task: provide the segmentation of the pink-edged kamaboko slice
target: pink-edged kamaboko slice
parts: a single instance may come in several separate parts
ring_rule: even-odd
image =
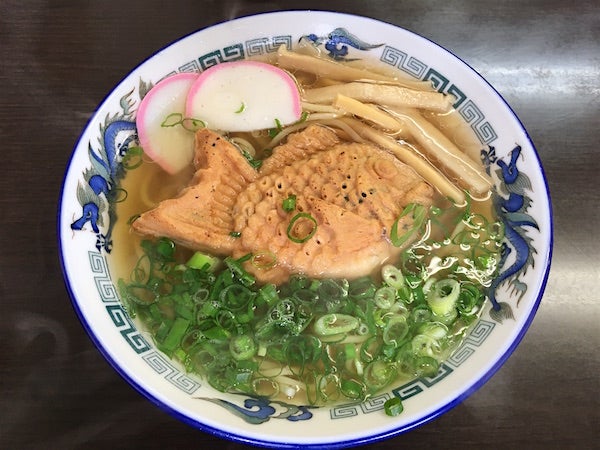
[[[156,84],[143,98],[137,111],[136,122],[140,144],[148,156],[170,174],[175,174],[191,164],[194,150],[194,133],[186,127],[179,125],[173,125],[171,118],[175,116],[184,117],[186,100],[191,87],[198,77],[198,73],[181,73],[165,78]]]
[[[204,121],[208,128],[227,132],[269,129],[293,123],[299,120],[302,112],[299,91],[296,83],[290,74],[275,66],[257,61],[236,61],[218,64],[202,72],[191,88],[187,99],[186,116]]]

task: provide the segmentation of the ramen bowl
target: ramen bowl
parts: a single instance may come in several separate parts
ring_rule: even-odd
[[[229,21],[199,31],[170,44],[137,67],[110,93],[87,124],[71,156],[64,180],[59,208],[59,246],[65,281],[76,313],[99,350],[122,377],[156,405],[187,424],[223,438],[274,448],[339,448],[360,445],[404,433],[445,413],[483,385],[511,355],[525,334],[540,303],[549,270],[552,245],[552,218],[548,190],[538,155],[523,126],[501,96],[467,64],[431,41],[395,26],[366,18],[329,12],[295,11],[264,14]],[[296,406],[286,402],[219,392],[158,350],[153,341],[135,319],[130,318],[120,298],[112,260],[119,243],[113,241],[112,230],[117,219],[115,210],[125,151],[136,142],[135,112],[147,87],[172,74],[183,72],[200,72],[218,63],[273,54],[282,45],[292,50],[307,35],[328,57],[372,60],[400,71],[413,79],[429,82],[437,91],[454,96],[454,106],[480,141],[482,161],[494,184],[493,199],[505,230],[500,271],[489,289],[484,309],[457,349],[440,366],[438,374],[392,385],[362,402],[339,402],[320,407]],[[384,405],[391,398],[401,398],[405,410],[397,416],[386,415]]]

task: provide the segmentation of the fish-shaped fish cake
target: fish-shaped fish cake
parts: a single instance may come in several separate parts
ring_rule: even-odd
[[[304,130],[290,135],[285,143],[275,148],[258,170],[252,167],[238,149],[223,136],[206,129],[197,131],[194,163],[196,171],[190,183],[176,198],[165,200],[133,222],[133,229],[145,235],[167,237],[191,249],[238,257],[251,253],[274,256],[274,264],[262,266],[247,264],[246,268],[262,282],[282,283],[295,273],[317,278],[354,278],[369,274],[401,251],[390,243],[391,227],[409,203],[418,203],[427,207],[433,203],[433,189],[409,167],[387,152],[371,144],[342,142],[333,130],[317,125],[311,125]],[[296,198],[293,210],[284,207],[284,201],[292,196]],[[407,215],[398,228],[409,227],[412,219]]]

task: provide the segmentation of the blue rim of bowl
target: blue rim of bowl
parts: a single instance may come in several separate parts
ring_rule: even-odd
[[[290,449],[310,449],[321,450],[339,448],[346,448],[378,442],[407,432],[433,420],[457,406],[481,387],[496,373],[519,345],[536,315],[547,284],[551,265],[554,241],[554,223],[551,199],[548,183],[539,155],[529,134],[512,108],[497,90],[469,64],[439,44],[415,32],[394,24],[370,17],[324,10],[284,10],[253,14],[219,22],[185,35],[163,47],[142,61],[117,83],[99,104],[80,134],[72,151],[61,183],[57,219],[59,258],[65,284],[73,307],[86,332],[96,347],[117,373],[142,395],[155,405],[178,420],[202,431],[228,440],[267,448]],[[545,271],[541,280],[536,299],[527,318],[510,346],[482,376],[453,399],[436,410],[400,428],[348,440],[323,443],[300,443],[290,444],[279,441],[271,441],[253,438],[240,434],[221,430],[190,418],[162,402],[129,376],[110,355],[97,338],[78,305],[78,301],[74,293],[66,269],[61,226],[62,206],[67,175],[79,143],[100,110],[127,76],[162,51],[196,33],[236,20],[248,20],[256,16],[281,15],[302,15],[317,14],[371,21],[375,23],[391,26],[408,32],[419,38],[424,39],[453,57],[465,66],[484,82],[513,116],[532,148],[543,181],[548,206],[549,228],[548,251],[544,260]]]

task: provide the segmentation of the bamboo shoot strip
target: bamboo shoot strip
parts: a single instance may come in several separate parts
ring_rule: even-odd
[[[343,81],[369,80],[410,87],[416,89],[426,89],[430,88],[430,84],[426,82],[407,80],[384,75],[368,70],[352,67],[322,58],[291,52],[283,45],[279,47],[277,54],[277,65],[282,68],[293,71],[296,70],[311,73],[326,78]]]
[[[466,199],[463,191],[449,181],[438,169],[433,166],[425,159],[416,154],[406,146],[399,143],[393,138],[356,119],[345,118],[340,120],[342,120],[352,127],[360,136],[374,143],[387,150],[394,155],[400,160],[411,167],[422,177],[433,186],[438,189],[441,194],[449,198],[457,204],[464,204]]]
[[[491,181],[480,166],[457,147],[439,130],[422,116],[414,109],[389,108],[388,110],[402,123],[407,131],[421,147],[428,157],[442,166],[445,172],[454,177],[475,196],[486,196],[489,192],[492,185]]]
[[[406,133],[406,128],[401,122],[397,120],[389,114],[374,106],[365,104],[359,101],[344,95],[338,94],[333,104],[336,107],[347,113],[357,116],[371,122],[388,131],[396,137],[399,138],[406,138],[410,136]]]
[[[443,113],[451,110],[454,98],[438,92],[409,89],[404,87],[370,83],[364,82],[353,82],[349,83],[306,90],[303,95],[304,100],[311,103],[332,103],[338,94],[344,95],[360,101],[394,107],[405,107],[418,108]]]

